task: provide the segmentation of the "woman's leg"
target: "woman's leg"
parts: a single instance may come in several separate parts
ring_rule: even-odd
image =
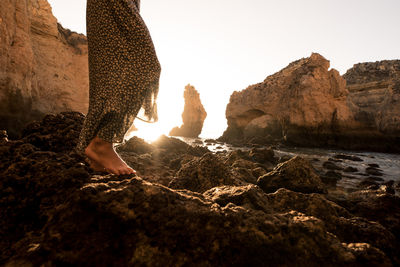
[[[116,175],[131,174],[137,173],[123,161],[116,152],[113,147],[113,144],[106,141],[96,136],[89,144],[85,150],[85,154],[87,155],[89,159],[100,165],[104,167],[106,171]]]
[[[149,119],[156,118],[153,104],[159,87],[150,86],[150,82],[158,85],[160,67],[150,35],[146,26],[139,13],[139,4],[138,0],[133,1],[129,0],[87,0],[87,29],[89,60],[89,83],[90,87],[89,102],[89,110],[83,127],[77,149],[85,153],[90,159],[94,168],[104,167],[108,172],[115,174],[127,174],[136,173],[118,155],[111,144],[123,142],[125,133],[129,129],[143,104]],[[145,99],[153,99],[151,102]]]

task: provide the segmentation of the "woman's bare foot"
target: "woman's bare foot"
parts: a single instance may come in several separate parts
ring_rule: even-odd
[[[92,161],[96,162],[103,167],[107,171],[113,174],[119,175],[128,174],[135,174],[136,172],[123,161],[116,152],[113,147],[112,143],[107,142],[96,136],[90,143],[86,149],[85,148],[85,153]]]
[[[91,159],[89,159],[89,164],[91,169],[97,172],[104,172],[106,171],[104,167],[99,163]]]

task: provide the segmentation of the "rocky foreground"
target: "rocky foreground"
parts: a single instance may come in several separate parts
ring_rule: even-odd
[[[163,137],[153,144],[149,144],[138,138],[133,138],[118,148],[123,158],[138,171],[138,176],[116,176],[91,172],[84,158],[73,150],[84,118],[80,113],[63,113],[56,115],[48,115],[41,121],[26,126],[21,140],[9,141],[3,133],[0,149],[0,206],[0,264],[10,266],[39,266],[80,265],[111,266],[148,265],[155,266],[184,265],[207,266],[254,265],[262,266],[289,265],[335,265],[360,266],[371,265],[390,266],[400,264],[400,199],[384,186],[374,190],[364,190],[346,194],[328,193],[328,187],[307,161],[297,156],[289,160],[276,158],[273,150],[265,148],[214,154],[203,147],[193,147],[173,138]]]

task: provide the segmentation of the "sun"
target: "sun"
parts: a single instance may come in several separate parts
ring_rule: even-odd
[[[168,126],[166,126],[159,122],[155,123],[147,123],[137,120],[135,120],[134,124],[128,131],[125,137],[128,140],[134,136],[140,137],[141,138],[150,143],[156,140],[162,135],[168,135],[169,131]]]

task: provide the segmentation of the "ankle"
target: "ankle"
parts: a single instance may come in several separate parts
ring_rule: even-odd
[[[85,150],[86,155],[87,154],[92,152],[97,153],[102,151],[113,150],[113,146],[112,143],[107,142],[97,137],[95,137],[89,144]]]
[[[97,137],[93,138],[90,144],[95,147],[102,148],[113,148],[113,144],[102,139],[96,136]]]

